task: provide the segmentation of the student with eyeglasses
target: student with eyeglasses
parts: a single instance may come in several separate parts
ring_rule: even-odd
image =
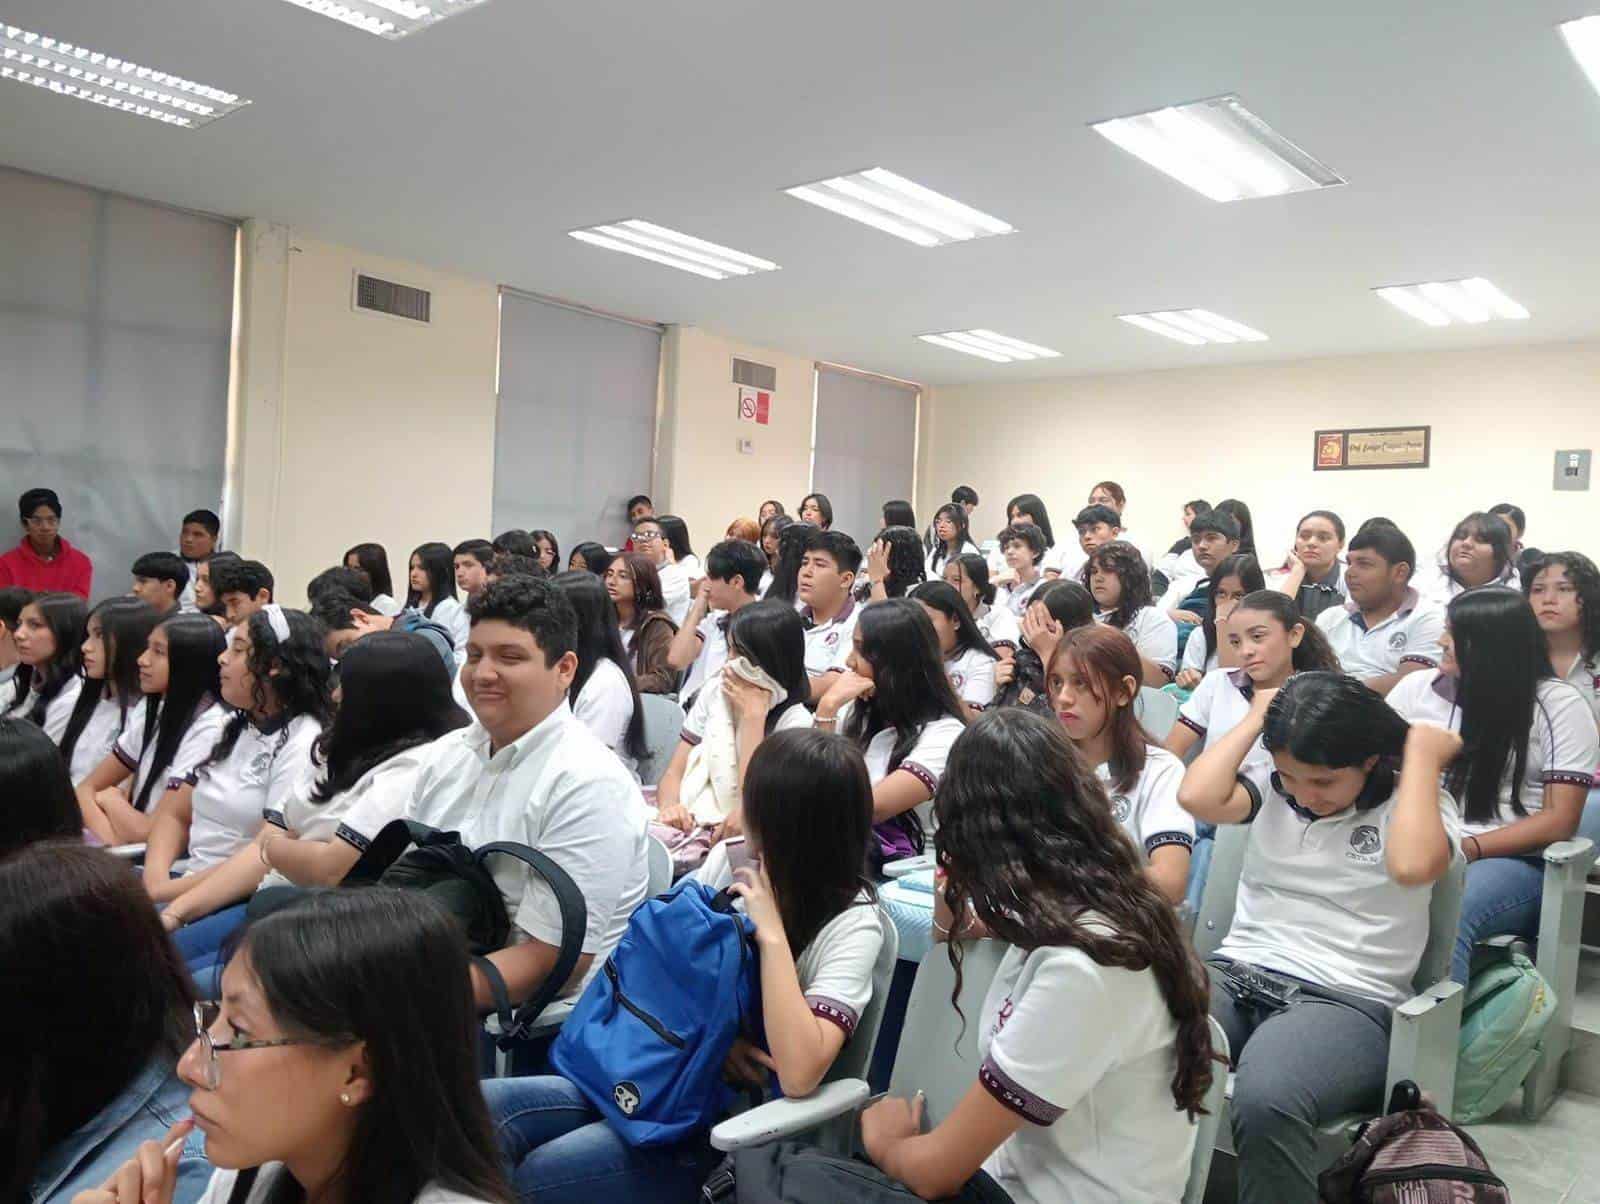
[[[643,518],[634,525],[631,543],[634,551],[646,557],[655,565],[662,589],[664,607],[670,617],[681,629],[690,609],[691,599],[690,581],[685,569],[676,562],[673,544],[667,537],[662,522],[652,515]]]
[[[0,556],[0,587],[17,586],[36,592],[70,592],[87,601],[91,591],[93,566],[89,558],[60,535],[62,508],[58,495],[49,488],[32,488],[23,493],[17,502],[23,535],[17,546]]]

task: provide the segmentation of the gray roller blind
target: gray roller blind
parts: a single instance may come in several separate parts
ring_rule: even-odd
[[[819,365],[817,371],[815,436],[812,477],[814,491],[827,495],[834,506],[834,528],[850,533],[864,549],[881,527],[881,508],[887,500],[913,498],[918,389],[882,378],[865,376]]]
[[[501,295],[500,371],[495,452],[493,530],[545,528],[557,534],[564,562],[575,542],[592,539],[615,547],[626,538],[625,502],[631,494],[649,493],[661,348],[660,330],[556,305],[504,290]]]
[[[0,213],[5,214],[5,237],[0,240],[0,505],[0,546],[9,547],[20,537],[14,501],[24,489],[38,485],[54,488],[63,500],[63,535],[95,561],[94,598],[128,591],[131,561],[144,552],[176,549],[181,515],[200,506],[221,513],[225,470],[236,229],[235,224],[0,167]]]

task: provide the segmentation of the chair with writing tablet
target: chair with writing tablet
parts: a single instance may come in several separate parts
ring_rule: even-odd
[[[640,781],[646,786],[656,786],[665,774],[679,741],[685,714],[678,702],[661,695],[642,694],[639,699],[643,708],[644,735],[648,750],[637,766]]]
[[[1152,741],[1158,744],[1163,743],[1176,723],[1180,702],[1173,695],[1148,687],[1141,687],[1135,701],[1134,709],[1135,715]]]

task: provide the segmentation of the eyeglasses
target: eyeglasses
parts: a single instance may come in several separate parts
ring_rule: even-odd
[[[44,515],[31,515],[25,520],[29,526],[40,529],[54,529],[60,526],[60,517],[51,513]]]
[[[217,1055],[221,1052],[231,1052],[316,1043],[305,1039],[285,1038],[262,1040],[239,1040],[237,1036],[226,1042],[218,1044],[212,1037],[210,1031],[220,1017],[220,1006],[214,1002],[195,1003],[193,1011],[197,1038],[204,1059],[206,1087],[210,1090],[217,1090],[220,1084],[220,1067]]]
[[[659,540],[664,537],[660,532],[644,531],[636,531],[632,537],[635,543],[654,542]]]

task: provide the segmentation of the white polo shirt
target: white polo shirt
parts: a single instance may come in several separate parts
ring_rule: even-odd
[[[120,702],[102,697],[96,704],[73,749],[70,768],[71,778],[75,786],[88,777],[112,751],[125,728],[136,727],[142,732],[147,702],[143,696],[128,708],[125,716]],[[89,688],[100,689],[100,682],[89,683]]]
[[[1394,797],[1363,811],[1353,806],[1336,815],[1312,820],[1296,810],[1272,784],[1273,766],[1268,764],[1247,765],[1239,775],[1254,807],[1231,927],[1217,950],[1223,956],[1393,1006],[1413,996],[1413,982],[1428,938],[1431,885],[1404,886],[1389,875],[1384,848],[1395,807]],[[1459,844],[1459,820],[1454,802],[1442,789],[1439,793],[1440,816],[1454,856]]]
[[[1044,585],[1047,579],[1042,574],[1043,565],[1041,564],[1041,575],[1031,582],[1025,584],[1003,585],[998,587],[994,608],[1007,610],[1019,622],[1024,616],[1030,603],[1040,587]]]
[[[1055,573],[1062,577],[1073,579],[1077,579],[1088,559],[1075,537],[1060,541],[1053,547],[1046,550],[1039,567],[1043,573]]]
[[[956,693],[965,702],[980,709],[992,704],[996,694],[995,675],[996,659],[979,650],[969,649],[947,658],[944,663],[949,680]]]
[[[1487,822],[1462,822],[1463,833],[1476,836],[1521,819],[1511,807],[1511,798],[1517,797],[1528,814],[1540,812],[1546,785],[1569,784],[1590,788],[1600,761],[1600,736],[1594,715],[1580,691],[1566,682],[1548,678],[1538,682],[1524,778],[1520,783],[1512,782],[1513,766],[1509,756],[1502,784],[1497,818]],[[1409,722],[1426,722],[1460,732],[1461,710],[1457,700],[1458,679],[1436,670],[1407,674],[1388,695],[1389,705]]]
[[[471,626],[470,617],[461,601],[454,598],[443,598],[435,606],[432,614],[425,617],[445,628],[450,634],[458,662],[464,661]]]
[[[804,634],[806,671],[812,678],[834,670],[843,671],[853,646],[854,629],[859,620],[861,608],[853,597],[849,597],[831,620],[821,624],[816,624],[810,606],[802,606],[800,612],[806,627]]]
[[[1345,673],[1363,680],[1398,672],[1402,664],[1413,663],[1436,669],[1442,656],[1441,640],[1446,626],[1444,610],[1436,604],[1423,599],[1415,589],[1408,588],[1399,610],[1369,629],[1357,603],[1351,602],[1322,611],[1315,623],[1327,638]]]
[[[891,770],[890,761],[898,737],[895,728],[886,728],[873,736],[863,754],[871,785],[875,787],[893,772],[906,771],[916,777],[929,791],[931,797],[916,806],[915,811],[926,832],[934,831],[932,799],[942,778],[951,747],[967,726],[961,720],[947,716],[925,723],[918,733],[916,741],[898,765]],[[837,730],[845,730],[845,716],[842,711]]]
[[[1243,669],[1218,669],[1206,674],[1189,698],[1181,704],[1177,721],[1200,735],[1202,748],[1208,747],[1244,720],[1249,711],[1254,690],[1253,683]],[[1246,765],[1262,762],[1270,763],[1270,757],[1258,737],[1246,759]]]
[[[941,541],[928,551],[925,560],[925,571],[929,580],[942,580],[942,573],[951,558]],[[956,555],[973,554],[981,554],[977,546],[968,539],[961,547]]]
[[[148,799],[149,811],[153,814],[157,803],[167,791],[195,784],[197,767],[211,755],[231,714],[228,708],[208,699],[201,702],[185,729],[170,763],[164,770],[165,781],[153,785]],[[111,752],[134,776],[126,791],[127,799],[136,803],[153,766],[155,749],[159,741],[159,721],[147,746],[144,739],[146,723],[142,715],[140,723],[127,723]]]
[[[58,745],[69,722],[83,684],[83,678],[75,676],[65,681],[55,695],[45,706],[41,726],[50,739]],[[21,701],[15,704],[8,713],[8,717],[19,719],[29,717],[38,701],[38,692],[30,688]]]
[[[1564,680],[1578,689],[1600,722],[1600,653],[1596,655],[1586,660],[1581,656],[1575,657],[1563,677]]]
[[[1192,849],[1195,837],[1194,818],[1178,804],[1177,795],[1185,770],[1183,762],[1163,748],[1146,743],[1146,763],[1132,790],[1124,794],[1114,786],[1109,764],[1103,763],[1096,768],[1096,774],[1106,786],[1114,818],[1134,842],[1146,863],[1154,849],[1169,845]]]
[[[648,891],[647,812],[636,780],[564,703],[513,744],[491,752],[489,735],[479,723],[443,736],[424,750],[424,763],[405,811],[407,817],[441,830],[457,830],[466,844],[475,848],[497,841],[516,841],[544,851],[572,877],[586,899],[589,917],[582,951],[595,956],[585,984],[622,937],[631,915]],[[520,862],[498,857],[493,869],[515,927],[522,933],[558,948],[561,937],[560,910],[553,893]]]
[[[1179,671],[1193,669],[1205,674],[1219,667],[1220,637],[1218,643],[1218,648],[1207,654],[1205,636],[1203,627],[1195,627],[1185,643]]]
[[[265,730],[246,720],[232,751],[221,761],[201,765],[195,773],[188,843],[189,874],[207,869],[231,857],[260,831],[267,810],[281,810],[284,798],[293,790],[311,763],[313,746],[322,732],[317,718],[301,715]]]
[[[1175,676],[1178,667],[1177,630],[1176,624],[1167,613],[1151,605],[1137,610],[1123,630],[1135,645],[1141,656],[1153,662],[1163,670],[1169,680]],[[1108,625],[1113,611],[1104,611],[1096,614],[1096,621]]]
[[[1133,971],[1100,965],[1078,948],[1045,946],[1027,952],[1014,946],[1005,953],[979,1017],[979,1081],[1000,1104],[1027,1121],[992,1153],[983,1167],[1017,1204],[1170,1204],[1183,1196],[1196,1129],[1174,1105],[1171,1086],[1178,1031],[1152,970]]]
[[[687,615],[692,602],[689,578],[683,566],[678,563],[661,563],[656,566],[663,593],[663,607],[676,624],[681,626]]]
[[[980,604],[979,612],[973,616],[984,637],[997,652],[1007,646],[1014,652],[1020,647],[1022,640],[1019,621],[1006,606],[1000,605],[998,599],[994,606]]]
[[[572,704],[573,716],[592,730],[608,748],[632,771],[637,763],[626,751],[624,744],[628,728],[633,718],[634,702],[626,677],[618,666],[608,658],[602,656],[595,664],[590,676]]]
[[[700,650],[690,667],[680,694],[684,698],[691,698],[705,681],[718,672],[728,658],[726,632],[726,627],[731,618],[728,611],[710,611],[695,629],[701,642]]]

